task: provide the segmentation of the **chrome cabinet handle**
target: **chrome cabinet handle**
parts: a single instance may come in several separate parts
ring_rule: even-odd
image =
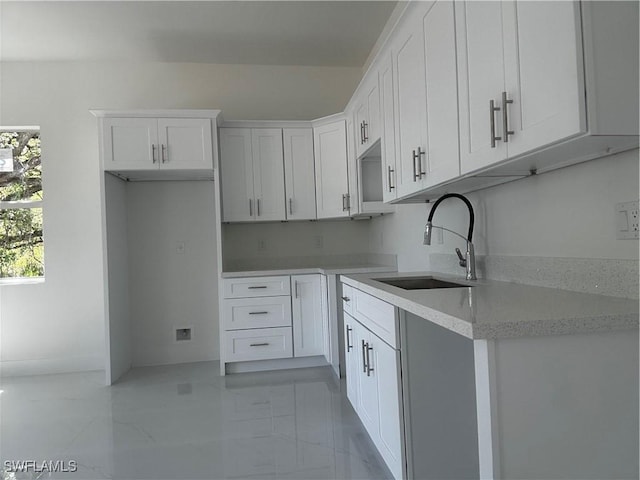
[[[347,210],[346,203],[346,194],[342,194],[342,210],[345,211]]]
[[[343,301],[348,302],[350,301],[350,298],[345,296],[343,296],[341,297]]]
[[[252,199],[249,199],[249,207],[250,217],[253,217],[253,208]]]
[[[353,347],[353,346],[351,343],[350,337],[349,333],[353,331],[353,329],[347,325],[346,332],[346,338],[347,348],[347,352],[350,352]]]
[[[367,376],[370,376],[371,372],[375,371],[374,370],[370,365],[371,363],[369,354],[374,349],[367,342],[366,347],[366,348],[367,369],[366,370]]]
[[[419,158],[419,154],[415,152],[417,151],[415,150],[412,151],[413,163],[413,180],[414,182],[418,180],[420,177],[420,173],[419,175],[417,167],[417,162]]]
[[[361,340],[362,346],[361,344],[362,350],[363,370],[364,373],[368,372],[367,371],[367,365],[366,354],[365,345],[366,345],[364,340]]]
[[[156,145],[154,144],[152,144],[152,163],[156,164]]]
[[[368,135],[368,123],[365,121],[363,121],[363,143],[365,143],[369,140]]]
[[[260,205],[260,199],[258,199],[256,200],[257,208],[257,216],[261,216]]]
[[[422,165],[422,158],[425,154],[426,152],[421,150],[421,147],[418,147],[417,153],[418,157],[418,167],[419,177],[426,176],[426,172],[422,171],[423,170]]]
[[[346,193],[348,194],[345,194],[346,202],[347,207],[346,210],[350,210],[351,209],[350,194]]]
[[[503,120],[504,138],[504,142],[507,143],[509,135],[513,135],[515,131],[510,131],[508,125],[508,112],[507,105],[513,103],[513,99],[507,99],[507,92],[502,92],[502,110]]]
[[[293,203],[292,198],[289,198],[289,212],[291,216],[293,214],[293,210],[292,203]]]
[[[388,186],[389,192],[392,192],[390,191],[396,187],[392,185],[392,174],[395,170],[390,167],[392,166],[388,166]]]
[[[163,144],[161,145],[162,155],[162,163],[166,163],[168,160],[168,148]]]
[[[251,347],[266,346],[270,345],[269,344],[269,342],[265,342],[261,343],[254,343],[250,344]]]
[[[360,143],[363,144],[364,144],[365,140],[365,136],[364,129],[365,122],[363,120],[360,125]]]
[[[267,311],[260,311],[256,312],[249,312],[249,315],[264,315],[270,313]]]
[[[265,289],[268,287],[266,286],[249,286],[248,289]]]
[[[493,99],[489,101],[490,119],[491,141],[491,148],[495,148],[497,140],[502,140],[502,137],[496,136],[495,127],[495,112],[500,111],[500,107],[495,107],[495,103]]]

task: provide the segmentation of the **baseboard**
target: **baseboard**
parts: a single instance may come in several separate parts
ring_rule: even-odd
[[[105,364],[104,356],[83,356],[81,357],[70,357],[43,359],[0,361],[0,375],[5,377],[40,375],[78,372],[104,370]]]
[[[274,370],[327,366],[329,365],[324,356],[311,356],[313,357],[290,358],[252,361],[228,363],[224,365],[227,374],[241,373]]]

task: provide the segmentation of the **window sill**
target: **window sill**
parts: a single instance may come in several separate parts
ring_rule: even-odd
[[[0,286],[11,286],[15,285],[36,284],[40,284],[45,282],[45,277],[20,277],[18,278],[0,278]]]

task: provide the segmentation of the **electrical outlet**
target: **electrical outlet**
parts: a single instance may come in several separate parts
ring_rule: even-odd
[[[186,341],[190,341],[192,337],[192,329],[190,328],[177,328],[175,331],[175,338],[176,342]]]
[[[632,201],[616,204],[616,227],[617,239],[639,239],[640,234],[639,209],[639,201]]]
[[[323,247],[323,237],[320,235],[318,235],[314,237],[314,248],[318,249],[322,249]]]

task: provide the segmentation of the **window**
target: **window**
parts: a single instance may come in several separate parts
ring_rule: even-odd
[[[8,128],[0,127],[0,279],[44,277],[43,213],[42,209],[43,191],[42,186],[40,132],[38,128]]]

